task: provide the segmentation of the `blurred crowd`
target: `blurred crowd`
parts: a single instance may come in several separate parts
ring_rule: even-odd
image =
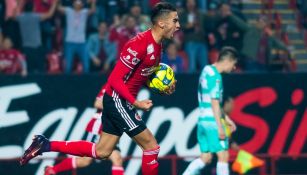
[[[0,74],[13,74],[18,73],[24,75],[31,73],[47,73],[51,74],[66,73],[87,73],[91,72],[108,73],[119,57],[119,54],[125,43],[139,32],[147,30],[151,27],[150,16],[151,8],[160,0],[1,0],[0,9],[0,23],[1,27],[0,44]],[[206,65],[215,61],[221,48],[225,46],[235,47],[241,54],[239,63],[237,67],[237,72],[291,71],[292,59],[283,33],[276,33],[276,24],[266,15],[260,15],[255,25],[248,24],[242,12],[242,0],[167,0],[178,7],[181,30],[176,33],[173,41],[165,41],[162,62],[171,65],[176,73],[193,73],[198,72]],[[277,66],[269,64],[272,59],[286,60]]]

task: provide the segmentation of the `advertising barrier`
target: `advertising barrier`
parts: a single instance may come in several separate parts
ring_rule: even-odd
[[[32,75],[26,78],[18,76],[0,76],[0,175],[30,174],[41,175],[46,165],[51,165],[56,162],[55,158],[64,156],[57,153],[47,153],[32,161],[28,165],[20,167],[16,159],[21,156],[25,148],[29,146],[34,134],[43,134],[51,140],[79,140],[84,137],[86,125],[94,113],[93,102],[102,84],[106,82],[106,78],[102,75]],[[307,159],[299,156],[307,152],[307,100],[305,95],[307,91],[307,74],[232,74],[223,76],[224,90],[224,98],[233,97],[235,104],[231,117],[237,124],[238,128],[231,138],[239,144],[241,148],[255,154],[262,154],[276,158],[276,174],[307,174]],[[193,75],[177,75],[177,85],[176,92],[170,96],[162,96],[151,92],[147,89],[142,89],[138,96],[139,100],[149,98],[153,100],[154,106],[149,112],[138,111],[162,147],[159,156],[161,156],[159,174],[164,175],[174,173],[174,163],[168,159],[162,157],[175,155],[180,157],[175,164],[176,174],[181,174],[192,158],[200,154],[196,138],[196,125],[198,117],[197,100],[198,74]],[[120,148],[124,157],[134,157],[125,161],[125,174],[130,175],[140,174],[141,159],[142,151],[124,134],[120,141]],[[102,163],[96,163],[84,169],[78,170],[78,174],[110,174],[110,163],[105,161]],[[281,155],[286,155],[286,159],[279,157]],[[267,167],[272,166],[268,160]]]

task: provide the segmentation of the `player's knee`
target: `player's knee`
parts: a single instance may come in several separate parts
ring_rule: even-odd
[[[229,154],[228,151],[222,151],[217,154],[218,160],[220,162],[228,162],[229,158]]]
[[[76,163],[78,168],[86,167],[90,165],[93,159],[88,157],[80,157],[76,159]]]
[[[212,154],[210,153],[204,153],[206,154],[201,154],[201,156],[200,157],[203,162],[207,164],[211,163],[212,159]]]
[[[112,152],[113,151],[110,151],[102,149],[96,149],[96,153],[97,155],[96,156],[100,159],[108,159]]]

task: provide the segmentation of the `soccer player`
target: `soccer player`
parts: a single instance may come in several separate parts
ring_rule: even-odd
[[[95,104],[94,102],[94,107],[97,109],[91,120],[89,122],[86,129],[87,132],[86,141],[97,143],[99,139],[102,129],[101,117],[102,113],[103,105],[102,106],[103,101],[103,97],[105,93],[105,86],[103,86],[96,97]],[[71,157],[65,159],[59,163],[53,166],[47,166],[45,169],[45,175],[54,175],[58,173],[78,168],[82,168],[88,166],[95,159],[88,157]],[[112,175],[124,175],[123,162],[118,145],[116,145],[116,146],[109,158],[111,160],[112,164]]]
[[[157,5],[152,9],[151,20],[153,24],[152,28],[144,32],[140,33],[135,37],[128,41],[122,50],[120,58],[116,64],[108,79],[103,102],[103,111],[102,122],[104,127],[99,141],[97,144],[89,142],[83,141],[68,142],[64,141],[50,141],[42,135],[38,135],[34,136],[33,142],[21,158],[20,164],[23,165],[33,158],[45,152],[59,152],[74,155],[91,157],[99,159],[105,159],[109,157],[119,139],[124,132],[134,140],[143,151],[142,162],[142,173],[145,175],[158,175],[158,165],[157,159],[160,148],[155,138],[142,119],[137,113],[136,109],[148,111],[153,105],[152,101],[148,99],[142,100],[136,100],[136,96],[141,87],[145,85],[150,75],[154,72],[160,61],[163,39],[171,39],[176,31],[180,29],[178,15],[175,7],[170,4],[165,2],[155,4]],[[172,94],[175,90],[175,82],[164,93],[168,95]]]
[[[206,164],[210,163],[212,158],[212,153],[216,153],[218,157],[217,168],[217,175],[229,175],[228,158],[228,139],[225,133],[225,128],[223,127],[221,119],[222,119],[224,115],[221,106],[222,96],[223,91],[222,78],[221,73],[230,73],[234,69],[237,62],[237,54],[236,50],[231,47],[224,47],[221,51],[218,58],[217,62],[211,65],[208,65],[204,67],[200,76],[198,90],[198,98],[199,104],[200,114],[197,125],[197,137],[201,152],[200,158],[193,160],[189,165],[183,174],[184,175],[192,175],[199,174],[202,168],[204,168]],[[225,118],[226,123],[229,125],[231,130],[234,131],[236,127],[233,121],[227,116]]]

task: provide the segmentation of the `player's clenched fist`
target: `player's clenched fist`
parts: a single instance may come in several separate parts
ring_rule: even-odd
[[[152,107],[152,104],[153,106],[152,100],[142,100],[140,101],[136,100],[133,105],[137,108],[140,109],[147,111]]]

